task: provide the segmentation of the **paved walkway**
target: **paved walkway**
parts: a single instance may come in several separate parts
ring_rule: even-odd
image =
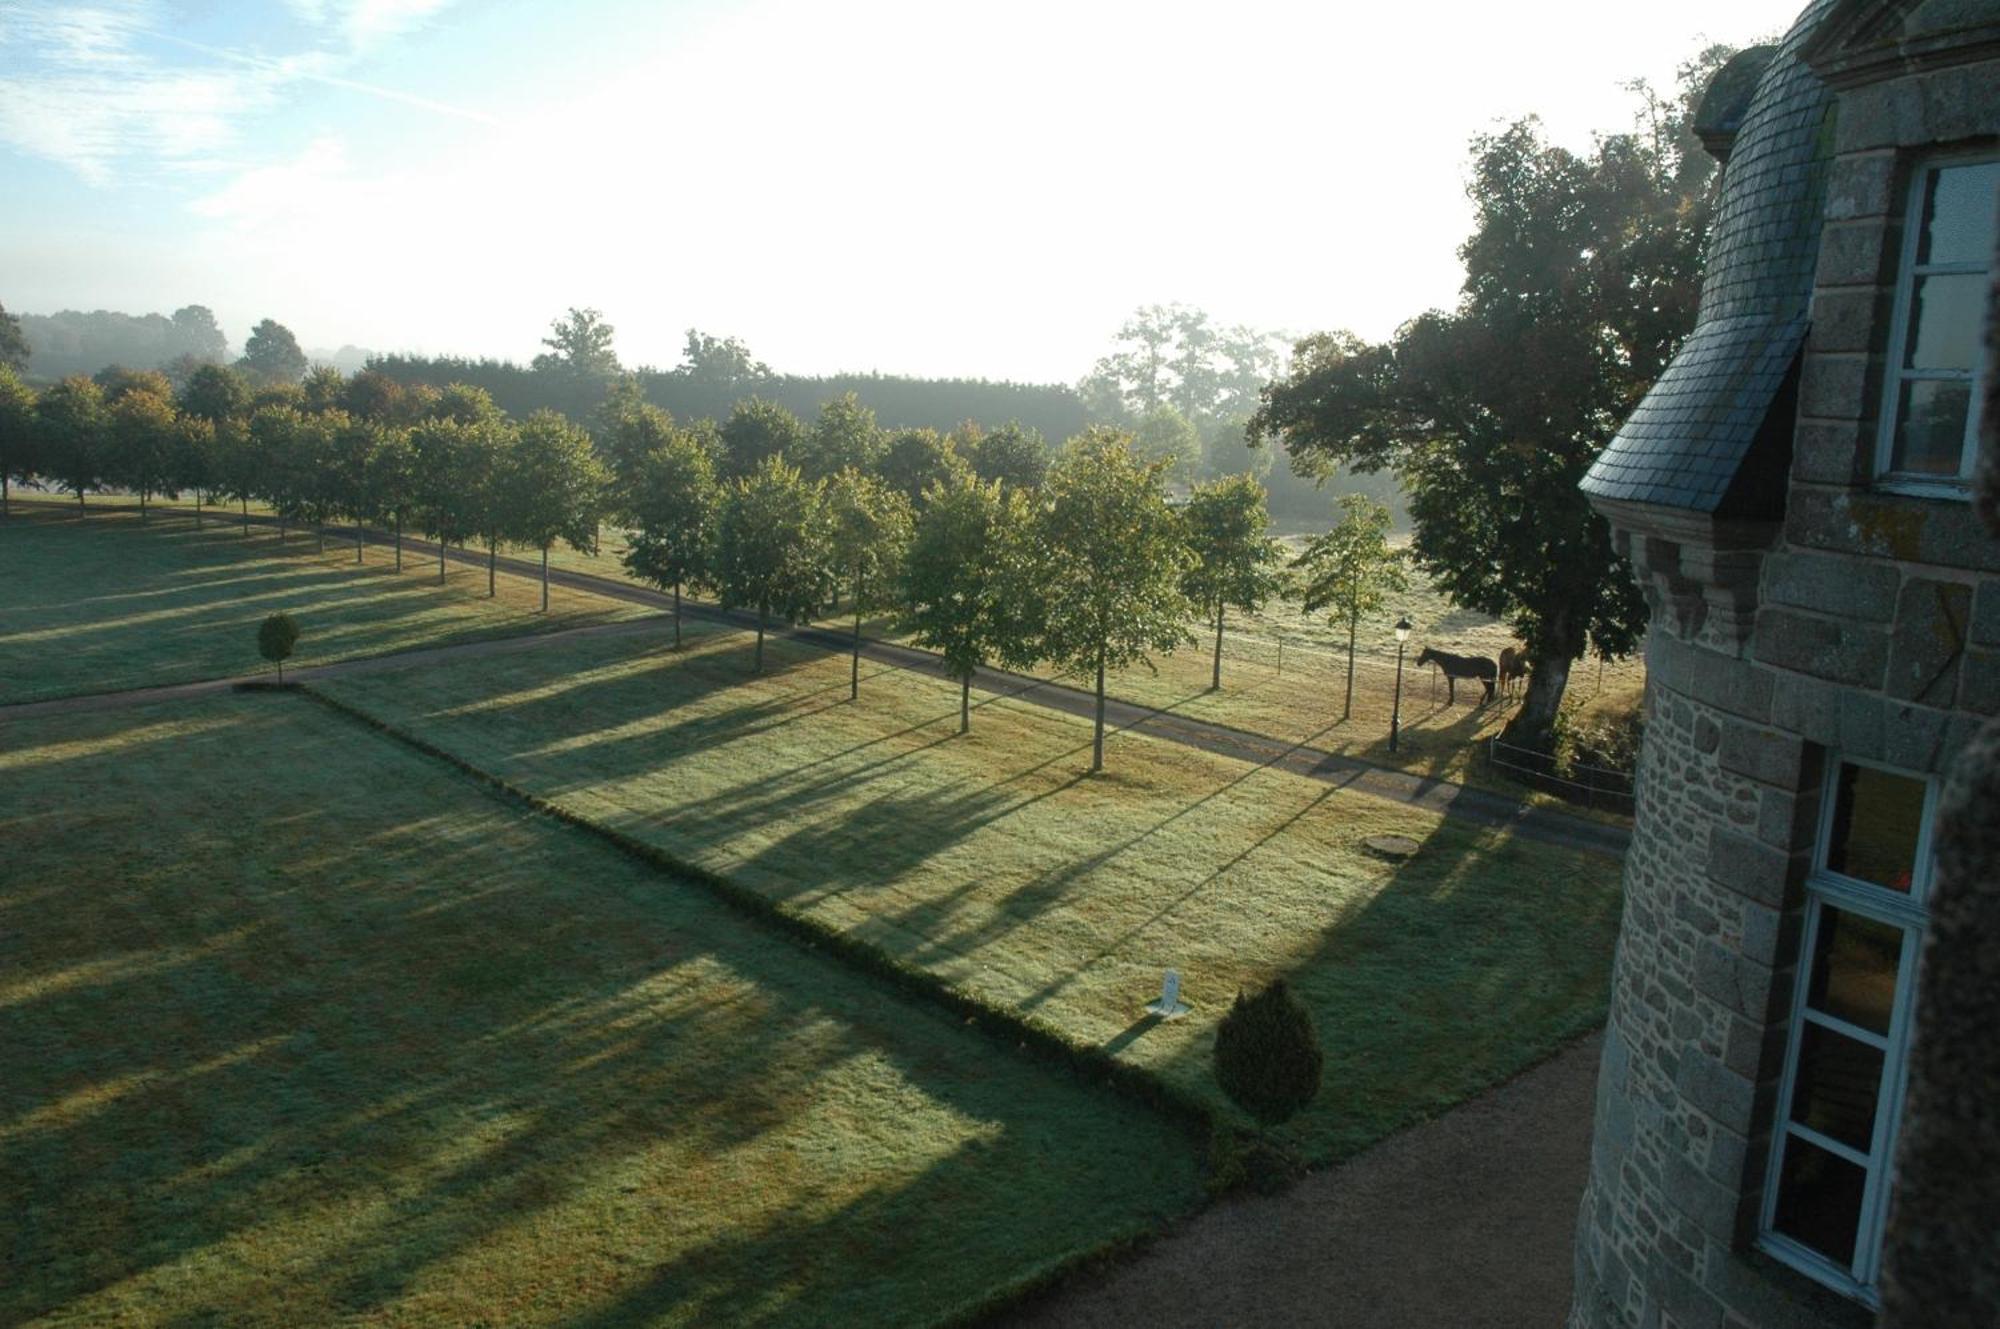
[[[1600,1037],[1592,1035],[1542,1065],[1430,1122],[1394,1136],[1344,1166],[1312,1175],[1281,1196],[1230,1201],[1206,1210],[1129,1261],[1078,1278],[993,1323],[1010,1329],[1089,1329],[1100,1326],[1337,1326],[1343,1329],[1555,1329],[1565,1321],[1572,1288],[1572,1244],[1577,1208],[1585,1185]]]
[[[1288,744],[1270,737],[1108,697],[1106,704],[1107,728],[1126,729],[1259,765],[1269,764],[1327,783],[1466,820],[1509,828],[1524,837],[1622,858],[1630,839],[1626,829],[1446,781],[1396,771],[1302,744]],[[495,640],[297,670],[299,679],[392,668],[446,655],[522,649],[584,633],[638,630],[638,622]],[[1000,669],[980,669],[973,678],[974,688],[1086,718],[1094,714],[1095,693],[1051,680]],[[95,709],[199,695],[231,686],[226,680],[0,708],[0,720],[63,708],[62,702],[93,703],[67,709]],[[562,569],[549,569],[551,584],[657,609],[672,609],[672,595],[616,579]],[[922,649],[864,638],[862,655],[874,662],[934,674],[941,671],[940,657]],[[754,616],[683,598],[685,616],[741,628],[754,627]],[[849,650],[849,636],[837,630],[807,626],[770,631],[829,649]],[[501,555],[495,565],[507,574],[539,580],[543,573],[538,562]],[[488,555],[475,550],[447,550],[448,559],[483,569]],[[436,544],[405,536],[402,545],[413,556],[436,558]],[[367,539],[386,543],[387,532],[367,531]],[[252,514],[249,520],[274,525],[274,519]]]

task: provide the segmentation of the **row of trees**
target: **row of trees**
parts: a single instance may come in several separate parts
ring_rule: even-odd
[[[1102,767],[1106,674],[1193,640],[1187,626],[1196,615],[1220,625],[1227,608],[1256,609],[1275,590],[1278,547],[1267,535],[1262,489],[1247,475],[1203,487],[1182,508],[1170,505],[1164,465],[1140,457],[1129,434],[1097,427],[1068,442],[1036,485],[984,478],[963,466],[932,477],[914,498],[882,475],[850,465],[816,479],[777,451],[734,479],[719,474],[697,431],[671,430],[632,468],[630,570],[674,593],[677,629],[682,591],[691,584],[713,589],[724,605],[756,613],[758,670],[762,668],[764,632],[774,618],[798,622],[843,597],[853,617],[850,696],[858,695],[862,623],[867,613],[889,611],[918,644],[936,651],[961,689],[960,731],[970,728],[970,684],[981,667],[1049,663],[1094,678],[1096,702],[1092,770]]]
[[[543,554],[543,609],[548,603],[547,556],[558,541],[593,550],[612,480],[587,433],[551,411],[511,421],[478,389],[455,387],[417,398],[371,393],[371,384],[319,370],[304,383],[255,392],[234,369],[211,365],[198,368],[178,394],[157,370],[67,378],[36,394],[9,370],[0,369],[0,515],[4,515],[12,482],[33,480],[73,494],[86,512],[88,493],[112,487],[137,494],[143,523],[153,497],[192,494],[199,525],[208,504],[238,502],[247,528],[250,501],[268,502],[279,518],[281,537],[292,522],[314,528],[322,549],[328,524],[351,522],[360,559],[363,526],[383,522],[394,528],[397,567],[402,566],[402,529],[410,525],[439,542],[439,579],[445,575],[445,545],[482,541],[489,552],[489,593],[493,592],[499,544],[527,544]]]

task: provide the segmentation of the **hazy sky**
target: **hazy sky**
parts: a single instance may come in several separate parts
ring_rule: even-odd
[[[1469,213],[1462,189],[1469,136],[1532,111],[1569,144],[1629,125],[1634,101],[1618,85],[1640,75],[1662,86],[1705,39],[1741,44],[1783,30],[1805,0],[1561,0],[1416,4],[893,0],[269,0],[100,0],[94,5],[0,0],[0,303],[14,311],[211,305],[233,342],[268,314],[308,344],[529,357],[550,318],[572,304],[603,309],[627,364],[674,364],[687,326],[742,337],[773,366],[1074,381],[1135,305],[1182,300],[1223,321],[1296,331],[1341,327],[1380,337],[1412,313],[1453,300]]]

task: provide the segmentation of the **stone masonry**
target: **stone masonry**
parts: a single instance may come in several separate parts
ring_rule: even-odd
[[[1766,77],[1781,76],[1793,50],[1834,90],[1834,115],[1815,152],[1825,174],[1818,251],[1795,404],[1778,397],[1777,444],[1760,441],[1740,465],[1786,467],[1782,499],[1768,510],[1700,511],[1595,494],[1649,599],[1647,724],[1596,1116],[1590,1184],[1580,1207],[1573,1329],[1735,1329],[1871,1325],[1874,1312],[1757,1251],[1755,1243],[1795,983],[1823,765],[1833,753],[1926,775],[1947,772],[1986,718],[2000,713],[2000,541],[1985,536],[1968,501],[1891,493],[1872,484],[1888,337],[1910,185],[1931,152],[2000,146],[2000,4],[1815,4]],[[1922,29],[1926,14],[1945,12],[1958,29]],[[1922,56],[1883,57],[1884,42]],[[1968,55],[1946,55],[1958,31]]]

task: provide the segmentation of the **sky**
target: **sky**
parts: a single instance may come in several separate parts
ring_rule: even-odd
[[[1743,45],[1784,31],[1805,0],[1681,0],[1670,6],[1594,0],[1396,4],[1075,0],[262,0],[0,0],[0,304],[15,313],[104,308],[143,313],[205,303],[237,344],[258,318],[278,318],[305,344],[528,359],[553,318],[572,305],[602,310],[626,365],[673,365],[689,328],[739,337],[775,369],[1076,381],[1136,306],[1182,301],[1224,323],[1297,333],[1338,327],[1381,338],[1410,315],[1454,301],[1471,211],[1463,191],[1469,139],[1529,113],[1572,147],[1632,123],[1631,78],[1670,87],[1676,67],[1711,40]]]

